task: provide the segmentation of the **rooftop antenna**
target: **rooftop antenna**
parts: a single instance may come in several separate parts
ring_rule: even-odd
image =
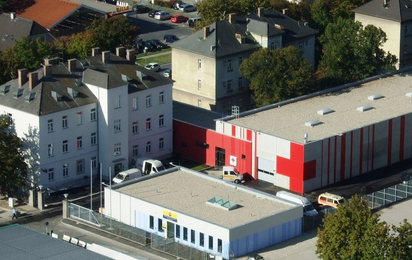
[[[306,144],[308,141],[308,135],[306,132],[304,135],[304,143]]]

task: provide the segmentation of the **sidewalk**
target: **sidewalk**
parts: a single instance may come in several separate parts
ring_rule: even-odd
[[[7,197],[0,195],[0,226],[5,226],[11,224],[19,223],[22,220],[24,220],[38,214],[42,214],[42,211],[34,207],[29,206],[25,203],[18,203],[15,199],[15,203],[14,205],[16,209],[16,210],[20,212],[18,219],[13,220],[12,217],[12,207],[9,206],[9,202]]]

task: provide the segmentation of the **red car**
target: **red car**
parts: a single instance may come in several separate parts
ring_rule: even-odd
[[[171,18],[171,22],[174,23],[185,23],[189,18],[182,15],[173,15]]]

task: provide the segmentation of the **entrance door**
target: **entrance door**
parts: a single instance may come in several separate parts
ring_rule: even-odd
[[[122,163],[118,163],[114,165],[114,169],[115,173],[114,171],[114,176],[118,174],[119,172],[123,171],[123,165]]]
[[[216,148],[216,166],[225,166],[225,149],[224,149],[217,147]]]
[[[167,224],[167,237],[165,238],[174,238],[174,230],[175,226],[174,223],[172,223],[168,221]]]

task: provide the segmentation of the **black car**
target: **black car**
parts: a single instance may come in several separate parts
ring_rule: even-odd
[[[140,14],[141,13],[146,13],[150,11],[152,9],[148,7],[143,5],[134,5],[132,8],[134,11]]]
[[[165,46],[160,40],[156,39],[150,39],[152,40],[148,40],[147,43],[151,44],[154,48],[159,49],[161,49],[165,47]]]
[[[150,10],[148,13],[148,16],[154,18],[155,14],[160,11],[162,10],[158,10],[152,9],[154,10]]]
[[[170,43],[172,43],[179,40],[180,39],[176,36],[172,34],[167,34],[165,35],[164,36],[164,41]]]

